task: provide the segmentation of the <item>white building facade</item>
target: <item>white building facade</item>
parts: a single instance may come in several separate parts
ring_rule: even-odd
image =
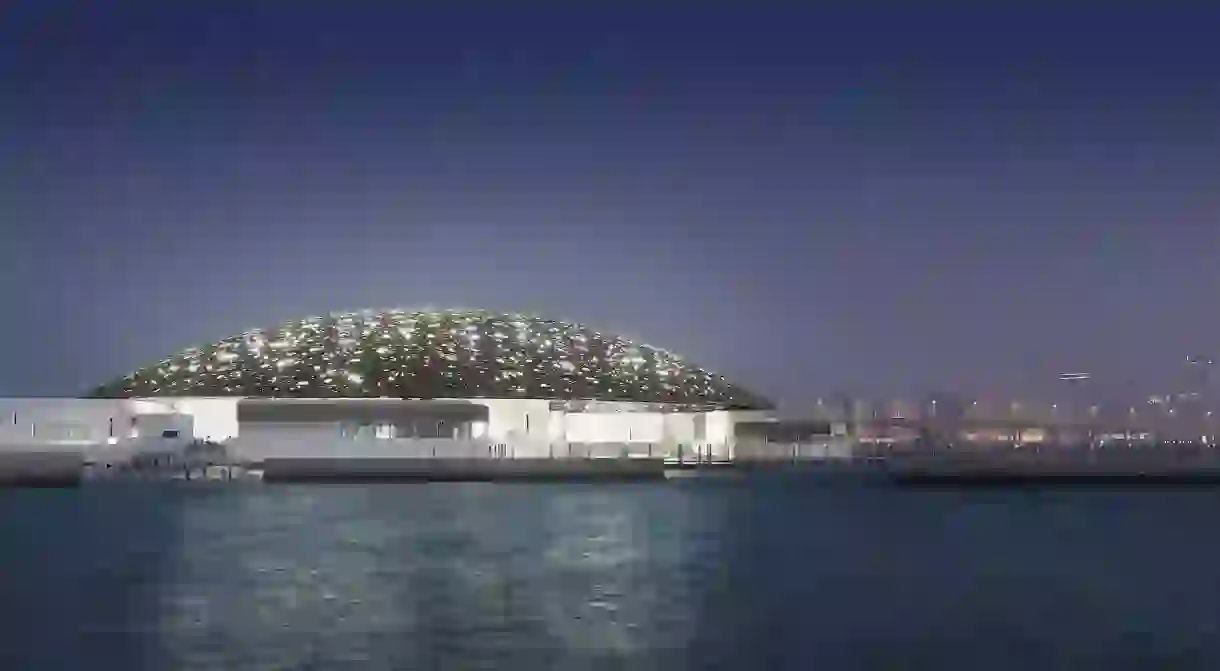
[[[728,459],[733,455],[733,425],[740,418],[758,420],[761,410],[770,402],[668,351],[576,324],[524,315],[465,310],[380,309],[306,317],[239,334],[205,346],[185,349],[96,388],[91,400],[37,399],[12,403],[20,416],[12,431],[14,441],[39,440],[37,433],[69,436],[88,445],[125,444],[156,429],[149,422],[177,422],[165,437],[224,443],[230,453],[251,460],[280,456],[395,456],[607,457],[637,456]]]
[[[726,460],[733,458],[735,445],[734,424],[768,418],[767,411],[700,410],[678,405],[595,401],[558,401],[535,399],[281,399],[222,397],[160,397],[119,399],[0,399],[0,411],[6,420],[0,432],[0,450],[79,450],[91,455],[121,455],[152,443],[207,441],[226,445],[233,456],[253,462],[272,457],[389,457],[468,456],[578,458],[637,457]]]

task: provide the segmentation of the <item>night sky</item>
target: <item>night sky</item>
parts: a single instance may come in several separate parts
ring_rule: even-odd
[[[1050,398],[1062,370],[1090,370],[1098,395],[1148,394],[1170,384],[1187,354],[1218,353],[1220,264],[1220,10],[1072,9],[1063,3],[963,10],[923,3],[849,3],[855,9],[629,9],[630,3],[563,3],[568,9],[524,10],[521,4],[414,3],[239,1],[121,3],[32,0],[0,8],[0,307],[0,395],[73,394],[179,349],[295,317],[363,307],[467,307],[568,319],[670,349],[796,409],[831,391],[893,397],[934,390]]]

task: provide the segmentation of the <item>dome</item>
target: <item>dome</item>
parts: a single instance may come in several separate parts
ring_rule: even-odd
[[[472,311],[369,310],[289,321],[269,329],[254,330],[204,347],[188,349],[95,389],[93,397],[218,396],[309,398],[390,397],[399,398],[485,398],[580,399],[664,403],[746,409],[769,408],[769,402],[669,352],[573,324],[521,315],[506,315]]]

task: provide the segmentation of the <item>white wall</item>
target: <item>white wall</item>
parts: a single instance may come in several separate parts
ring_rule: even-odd
[[[515,447],[517,456],[547,456],[552,450],[552,441],[556,439],[560,424],[552,416],[549,401],[530,399],[477,399],[473,401],[488,407],[488,417],[487,442],[511,444]]]
[[[529,399],[478,399],[488,410],[487,434],[469,443],[473,445],[508,444],[516,456],[543,456],[567,453],[568,444],[654,444],[668,451],[679,445],[711,444],[713,457],[731,457],[734,440],[733,425],[739,421],[754,421],[768,417],[771,413],[755,411],[721,411],[702,413],[625,412],[638,406],[626,403],[601,403],[597,408],[601,412],[571,413],[550,410],[550,401]],[[128,399],[0,399],[0,445],[104,444],[111,441],[120,443],[131,439],[133,416],[137,425],[161,434],[155,423],[174,412],[189,416],[190,437],[220,442],[234,439],[245,427],[238,426],[237,413],[238,398],[169,397]],[[242,436],[247,447],[257,440],[273,441],[283,450],[291,440],[303,440],[306,436],[272,435],[266,430],[256,435]],[[308,437],[318,439],[316,432]]]
[[[665,415],[661,413],[624,413],[574,413],[566,415],[566,439],[571,442],[580,443],[645,443],[660,444],[665,442],[667,424]]]
[[[688,444],[693,441],[693,414],[625,412],[569,413],[551,410],[550,401],[531,399],[473,399],[488,408],[488,420],[485,435],[468,442],[474,451],[485,450],[487,445],[502,444],[509,445],[513,455],[519,457],[541,457],[567,454],[568,443],[623,443],[664,445],[671,433]],[[236,409],[234,404],[231,434],[238,434],[238,439],[231,444],[238,445],[252,457],[257,454],[274,454],[280,456],[305,456],[319,449],[352,450],[353,444],[328,425],[292,425],[278,424],[236,426]],[[431,452],[432,443],[420,448],[424,441],[404,441],[397,447],[379,444],[360,447],[361,452],[383,456],[402,455],[400,451],[420,449]],[[602,404],[601,410],[627,409],[631,404]],[[190,411],[189,399],[178,399],[175,409]],[[456,441],[439,441],[438,449],[455,449]],[[210,419],[214,426],[221,423],[215,419]],[[302,445],[307,442],[315,445],[307,448]]]
[[[157,398],[142,398],[130,400],[132,412],[139,415],[152,414],[179,413],[193,416],[193,437],[197,439],[224,442],[238,435],[237,405],[240,399],[235,397],[161,397]]]
[[[121,399],[25,398],[0,399],[0,449],[25,449],[80,452],[84,458],[100,463],[118,463],[128,460],[137,452],[151,450],[180,449],[190,442],[192,417],[166,413],[136,415],[134,403]],[[161,434],[168,429],[177,430],[182,434],[178,438],[164,439]]]
[[[0,398],[0,445],[29,445],[84,444],[105,442],[111,436],[113,419],[113,435],[121,439],[130,432],[130,415],[124,402],[120,400],[56,398]]]
[[[706,414],[706,426],[704,440],[699,442],[710,444],[713,458],[720,459],[732,459],[736,439],[734,425],[739,422],[764,421],[773,417],[773,413],[769,411],[715,411]]]
[[[732,454],[733,434],[733,417],[728,411],[715,411],[706,414],[706,424],[704,440],[700,442],[711,446],[711,455],[717,459],[730,458]]]
[[[696,427],[696,413],[670,413],[664,415],[665,429],[665,442],[667,446],[675,447],[679,444],[690,446],[697,442]]]
[[[652,444],[671,451],[680,443],[690,447],[694,445],[711,445],[712,456],[716,458],[730,458],[735,440],[733,426],[738,422],[763,420],[774,416],[771,411],[717,411],[705,413],[637,412],[639,404],[610,402],[598,403],[593,412],[571,413],[550,410],[550,401],[507,399],[478,399],[489,408],[488,439],[493,442],[513,444],[521,455],[544,456],[552,451],[556,454],[566,454],[568,443],[585,444]]]
[[[566,431],[565,436],[568,441],[574,443],[627,442],[628,438],[627,425],[619,420],[619,416],[610,414],[592,413],[573,413],[566,416]]]
[[[190,442],[193,436],[193,430],[194,418],[189,415],[174,413],[163,413],[159,414],[143,414],[137,416],[134,438],[138,440],[148,440],[163,437],[164,432],[169,431],[178,432],[177,441],[185,444]]]
[[[342,436],[339,423],[267,423],[245,425],[241,435],[226,444],[229,453],[239,458],[255,461],[269,458],[308,457],[383,458],[459,457],[491,457],[490,443],[476,440],[355,438]]]

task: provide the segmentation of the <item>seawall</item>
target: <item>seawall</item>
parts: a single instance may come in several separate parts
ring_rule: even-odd
[[[1163,449],[1136,449],[1013,451],[982,454],[933,454],[887,459],[886,470],[891,480],[901,485],[965,486],[1081,485],[1119,486],[1160,485],[1220,485],[1220,452],[1209,450]]]
[[[0,452],[0,486],[39,487],[67,487],[80,485],[84,463],[83,454],[77,451],[50,450],[34,451],[5,451]]]
[[[665,463],[659,459],[565,459],[531,458],[503,459],[469,458],[272,458],[261,463],[264,482],[364,482],[387,481],[393,482],[516,481],[623,481],[664,479]]]

